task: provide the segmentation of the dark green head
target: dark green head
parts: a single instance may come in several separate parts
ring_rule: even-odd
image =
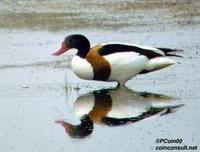
[[[53,54],[53,55],[58,56],[73,48],[78,50],[78,51],[77,55],[81,57],[81,58],[85,58],[90,49],[90,43],[88,39],[83,35],[79,34],[75,34],[67,36],[63,42],[62,41],[61,47],[58,51]]]

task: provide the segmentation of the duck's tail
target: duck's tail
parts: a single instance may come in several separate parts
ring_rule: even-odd
[[[148,64],[146,68],[146,70],[148,70],[150,72],[162,69],[171,65],[175,64],[177,62],[167,57],[155,57],[157,58],[150,59]]]
[[[177,62],[173,60],[174,59],[167,58],[171,56],[174,57],[179,57],[183,58],[183,56],[175,54],[177,52],[183,52],[183,50],[176,49],[162,48],[156,48],[158,49],[162,51],[163,51],[164,55],[165,56],[161,56],[150,59],[145,70],[142,71],[138,74],[144,74],[155,71],[159,70],[174,64]]]
[[[165,56],[160,56],[162,57],[158,57],[150,59],[145,69],[145,70],[142,71],[138,74],[144,74],[155,71],[159,70],[174,64],[177,62]]]
[[[164,52],[165,56],[170,56],[179,57],[183,58],[183,56],[175,54],[177,52],[183,52],[183,50],[181,49],[176,49],[162,48],[156,48]]]

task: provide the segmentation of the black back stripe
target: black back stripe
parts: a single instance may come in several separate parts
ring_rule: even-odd
[[[156,57],[163,56],[163,55],[153,51],[153,50],[144,49],[136,46],[121,44],[108,44],[103,46],[101,46],[103,47],[99,49],[98,53],[101,55],[108,55],[113,53],[124,52],[136,52],[140,54],[140,55],[144,55],[148,57],[149,59],[152,58]]]

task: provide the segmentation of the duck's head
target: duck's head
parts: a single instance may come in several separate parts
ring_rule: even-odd
[[[85,58],[90,48],[90,43],[88,39],[83,35],[79,34],[75,34],[67,36],[61,44],[61,48],[56,52],[52,54],[55,56],[58,56],[66,52],[71,49],[73,49],[73,48],[78,50],[77,55],[81,57],[81,58]]]
[[[62,120],[55,121],[57,122],[55,123],[61,124],[64,128],[66,132],[70,137],[75,138],[83,138],[89,136],[93,131],[94,126],[92,121],[88,115],[83,116],[80,120],[81,122],[81,123],[77,125],[74,125]]]

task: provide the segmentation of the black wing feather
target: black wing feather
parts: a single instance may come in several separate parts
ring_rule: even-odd
[[[163,55],[158,53],[151,50],[144,49],[139,47],[130,45],[118,44],[108,44],[103,46],[99,49],[98,53],[101,55],[107,55],[120,52],[136,52],[140,54],[140,55],[144,55],[148,57],[150,59],[156,57],[163,56]]]
[[[172,56],[179,57],[183,57],[183,56],[175,54],[170,54],[168,53],[182,51],[182,50],[175,49],[163,48],[156,48],[164,52],[166,56]]]

